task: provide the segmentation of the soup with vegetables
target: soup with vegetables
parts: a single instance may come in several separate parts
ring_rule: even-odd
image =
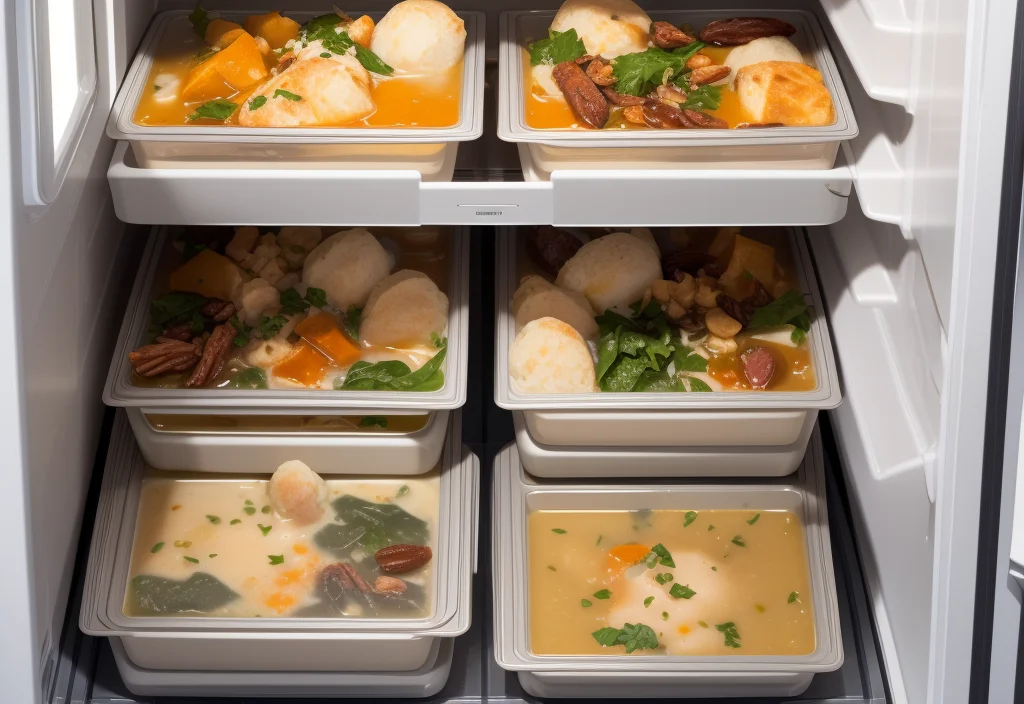
[[[530,652],[539,655],[804,655],[814,651],[816,644],[807,559],[802,524],[793,512],[748,510],[546,511],[531,512],[528,520],[529,614]]]
[[[144,478],[123,611],[128,616],[300,617],[321,618],[424,618],[432,614],[434,598],[432,552],[436,547],[440,479],[434,474],[414,479],[322,479],[299,461],[283,464],[270,480],[204,477],[156,471]]]

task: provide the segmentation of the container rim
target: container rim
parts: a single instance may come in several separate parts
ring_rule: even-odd
[[[789,237],[800,290],[811,299],[815,312],[808,335],[818,385],[815,390],[799,392],[779,392],[727,391],[708,393],[637,392],[616,393],[604,392],[569,394],[532,394],[515,391],[512,387],[508,366],[509,348],[516,335],[515,321],[509,309],[513,293],[518,285],[516,240],[519,234],[517,228],[503,227],[498,231],[496,293],[495,402],[499,407],[510,410],[584,410],[597,412],[604,410],[794,410],[809,409],[824,410],[837,407],[842,401],[840,379],[826,317],[826,308],[817,283],[813,264],[803,231],[789,227]]]
[[[301,618],[251,619],[216,617],[128,617],[122,611],[138,510],[140,482],[147,468],[132,434],[124,411],[119,411],[112,436],[87,568],[80,627],[90,635],[152,637],[226,637],[246,631],[284,639],[300,637],[393,637],[456,636],[468,630],[470,618],[471,578],[474,561],[471,547],[475,542],[472,520],[477,512],[474,490],[477,485],[478,458],[460,444],[461,414],[451,422],[441,462],[438,519],[432,615],[417,619]]]
[[[106,405],[118,407],[145,407],[149,412],[209,414],[251,414],[256,413],[291,414],[326,413],[341,415],[357,409],[360,414],[385,414],[403,411],[414,413],[457,409],[465,403],[467,394],[468,338],[469,235],[466,227],[450,227],[449,278],[448,350],[445,361],[445,382],[440,390],[428,392],[367,391],[341,391],[326,389],[261,389],[257,390],[197,389],[166,389],[139,387],[131,383],[132,370],[127,354],[143,342],[147,333],[151,292],[164,244],[171,231],[171,226],[157,226],[151,233],[132,291],[104,386],[103,400]]]
[[[625,487],[610,482],[602,483],[533,480],[525,475],[514,442],[501,451],[495,461],[494,512],[494,537],[495,658],[502,668],[513,671],[550,672],[556,671],[655,672],[823,672],[837,669],[843,663],[843,646],[840,632],[838,603],[831,548],[820,439],[817,429],[796,481],[789,483],[738,483],[717,484],[662,480],[638,483]],[[538,656],[529,651],[526,534],[527,498],[537,494],[581,494],[610,492],[661,495],[669,493],[763,496],[787,492],[800,494],[814,611],[816,644],[813,654],[801,656]]]
[[[403,416],[427,415],[427,420],[424,426],[416,430],[378,433],[355,430],[337,431],[321,431],[299,430],[291,431],[268,429],[253,431],[226,429],[194,430],[163,430],[155,428],[146,416],[161,413],[148,408],[127,407],[126,412],[146,425],[146,432],[161,438],[180,437],[216,437],[281,439],[330,440],[342,441],[348,439],[363,441],[372,439],[386,445],[392,445],[397,443],[418,442],[431,433],[439,422],[447,424],[448,412],[442,411],[419,414],[399,414]],[[218,416],[227,414],[198,414],[177,412],[169,415],[187,416],[198,415],[211,415]],[[316,415],[354,415],[352,414],[332,414],[322,413]],[[266,415],[256,413],[244,415]]]
[[[407,144],[470,141],[483,135],[483,95],[485,52],[485,12],[456,10],[456,14],[464,20],[467,33],[460,100],[459,121],[455,126],[444,128],[252,128],[213,126],[143,126],[135,124],[132,119],[146,82],[159,43],[171,22],[187,17],[189,10],[171,10],[157,14],[141,44],[124,82],[113,104],[107,123],[107,136],[117,140],[175,142],[201,142],[283,144],[374,144],[378,143]],[[216,12],[222,18],[236,18],[261,11],[230,10]],[[309,10],[288,10],[288,17],[311,18],[323,13]],[[354,16],[366,14],[378,21],[386,12],[377,10],[364,12],[352,11]]]
[[[498,136],[505,141],[530,143],[556,147],[617,148],[709,147],[807,144],[847,140],[857,136],[859,132],[850,101],[820,22],[814,13],[804,10],[770,9],[769,13],[794,24],[806,42],[833,100],[836,116],[835,124],[818,127],[783,127],[763,129],[731,130],[630,130],[627,134],[617,130],[541,130],[527,126],[525,120],[523,63],[519,38],[521,23],[553,18],[556,12],[548,10],[523,10],[502,12],[499,19],[500,57],[499,79]],[[713,15],[713,19],[766,14],[764,7],[726,10],[707,9],[656,11],[650,13],[654,18],[674,20],[677,25],[690,18]]]

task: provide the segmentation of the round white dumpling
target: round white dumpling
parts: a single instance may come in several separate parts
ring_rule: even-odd
[[[324,505],[328,498],[328,488],[325,481],[305,464],[297,460],[292,460],[280,465],[271,477],[268,489],[269,499],[275,510],[281,517],[293,520],[298,524],[310,524],[320,519],[324,512]]]
[[[361,307],[365,304],[373,288],[389,274],[394,265],[394,259],[368,230],[360,227],[335,233],[316,246],[304,262],[302,279],[307,285],[325,290],[328,304],[342,311],[353,305]]]
[[[362,340],[368,344],[400,348],[431,344],[431,333],[440,335],[446,328],[449,302],[447,297],[428,276],[420,272],[409,270],[401,270],[380,281],[370,294],[363,312],[359,330]]]
[[[573,327],[555,318],[547,317],[529,322],[518,334],[510,347],[509,356],[509,373],[515,389],[524,393],[588,393],[596,390],[596,375],[593,358],[586,342]]]
[[[595,319],[594,312],[586,298],[578,292],[564,289],[555,286],[540,276],[533,275],[525,278],[512,297],[511,309],[518,330],[533,320],[545,317],[555,318],[572,326],[583,338],[596,340],[599,335],[599,329]]]
[[[546,97],[565,101],[564,94],[553,79],[553,72],[554,66],[550,64],[539,64],[531,68],[533,87],[534,92],[538,92],[537,90]]]
[[[573,29],[584,43],[587,53],[612,58],[625,54],[646,51],[650,37],[651,19],[638,5],[630,0],[566,0],[559,9],[550,27],[554,31],[563,32]]]
[[[585,296],[595,311],[600,314],[609,308],[625,315],[631,314],[629,305],[642,299],[654,280],[661,278],[661,267],[659,259],[648,241],[621,231],[588,242],[562,267],[555,282],[557,286],[579,292]]]
[[[436,0],[404,0],[393,7],[376,26],[372,35],[370,49],[385,62],[397,70],[418,74],[434,74],[446,72],[463,59],[467,34],[462,20],[446,5]]]
[[[720,82],[732,85],[739,70],[746,66],[771,61],[779,61],[805,63],[802,54],[790,40],[781,36],[773,36],[755,39],[747,44],[733,48],[727,56],[724,65],[731,69],[728,77]]]

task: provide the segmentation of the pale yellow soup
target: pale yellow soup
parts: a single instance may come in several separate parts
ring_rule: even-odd
[[[816,648],[813,609],[803,528],[796,514],[788,511],[726,510],[657,510],[653,511],[535,511],[528,516],[529,615],[530,651],[539,655],[626,655],[626,644],[602,645],[593,634],[601,629],[622,629],[627,624],[648,626],[656,635],[657,648],[633,650],[632,655],[714,656],[723,655],[806,655]],[[675,567],[651,563],[651,547],[663,545]],[[678,584],[677,597],[670,592]]]
[[[416,478],[327,479],[329,494],[321,520],[306,526],[277,516],[268,497],[268,479],[212,477],[181,473],[151,472],[143,482],[123,613],[130,616],[301,617],[425,618],[433,612],[433,559],[422,568],[398,576],[408,584],[407,599],[366,598],[351,593],[327,604],[321,570],[331,565],[349,562],[372,587],[379,573],[372,552],[385,535],[338,550],[339,541],[324,542],[323,535],[335,535],[346,523],[335,514],[336,502],[346,496],[369,503],[371,513],[401,508],[413,519],[421,520],[425,542],[435,553],[439,502],[439,478],[436,472]],[[196,608],[193,597],[181,598],[181,586],[190,580],[203,582],[195,590],[208,589],[215,608]],[[157,582],[159,598],[140,597],[140,580],[147,586]],[[384,532],[408,542],[409,533],[396,534],[390,522]]]

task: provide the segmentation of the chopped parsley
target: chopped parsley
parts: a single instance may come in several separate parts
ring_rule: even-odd
[[[272,529],[273,526],[264,526],[261,524],[257,524],[263,535],[264,536],[268,535],[268,534]]]
[[[707,628],[709,627],[707,623],[702,620],[700,620],[697,622],[699,626],[703,628]]]
[[[663,585],[669,582],[673,581],[674,577],[671,573],[659,573],[655,575],[655,580],[658,584]]]
[[[213,515],[207,514],[206,518],[210,523],[216,525],[221,523],[220,517]]]
[[[193,557],[188,556],[184,556],[183,559],[191,563],[198,564],[199,560]]]
[[[674,568],[676,566],[670,553],[663,545],[659,543],[651,548],[651,552],[657,555],[660,559],[660,564],[666,567]]]
[[[234,113],[238,106],[234,103],[226,100],[218,99],[205,102],[201,105],[192,113],[188,116],[187,120],[194,121],[200,119],[210,119],[224,121]]]
[[[670,596],[674,597],[674,598],[689,599],[697,593],[687,586],[676,583],[672,585],[669,591]]]
[[[273,511],[272,507],[269,505],[264,505],[261,509],[261,513],[270,515]]]
[[[746,521],[748,525],[753,525],[758,521],[760,517],[760,513],[757,513],[750,519]]]
[[[716,629],[724,635],[726,648],[727,647],[739,649],[741,646],[739,642],[741,638],[733,622],[728,622],[721,624],[716,624]]]
[[[603,589],[598,591],[593,594],[594,597],[600,600],[606,600],[610,598],[612,594],[610,590],[606,589]]]
[[[585,608],[591,607],[593,603],[589,600],[584,598],[585,599],[581,599],[581,606]]]
[[[264,106],[268,101],[267,97],[263,95],[258,95],[252,99],[249,103],[249,107],[250,111],[254,111]]]
[[[256,511],[255,507],[251,506],[245,506],[243,510],[248,515],[254,515]]]
[[[796,602],[799,598],[799,592],[793,590],[790,594],[787,600],[787,603],[791,604]]]
[[[548,565],[547,567],[549,571],[555,572],[557,571],[555,567],[551,565]]]
[[[687,527],[693,523],[698,517],[698,513],[694,511],[687,511],[684,515],[684,527]]]
[[[320,58],[331,58],[332,56],[333,55],[329,52],[323,52],[319,54]]]
[[[662,620],[666,621],[669,619],[669,615],[668,612],[664,612],[664,610],[661,615],[662,619]]]
[[[711,567],[712,571],[716,571],[717,572],[718,570],[716,566],[713,566]]]
[[[156,553],[160,551],[164,546],[165,542],[161,541],[153,545],[150,552],[152,553]]]
[[[268,555],[270,565],[278,565],[283,564],[284,560],[283,554],[279,555]]]
[[[759,612],[760,613],[764,613],[766,609],[765,605],[759,604],[755,604],[754,606],[755,610]]]
[[[447,347],[448,342],[446,337],[440,336],[437,332],[432,332],[430,337],[433,345],[438,349],[442,348]]]
[[[740,547],[746,547],[745,543],[740,535],[737,535],[732,538],[731,542],[736,545]]]
[[[711,523],[708,527],[708,532],[714,531],[715,530],[715,526],[712,524]]]
[[[564,529],[558,528],[554,528],[553,527],[552,532],[558,534],[565,534],[568,532]]]
[[[191,547],[192,543],[191,541],[187,541],[176,540],[174,543],[174,547],[179,548],[186,548]]]
[[[217,557],[218,554],[216,553],[211,553],[207,556],[211,559]]]
[[[599,535],[595,545],[598,546],[600,545],[603,539],[603,535]]]
[[[286,90],[282,89],[276,89],[273,96],[275,98],[281,97],[291,101],[297,102],[302,100],[302,96],[296,94]]]
[[[237,518],[230,521],[230,525],[240,524],[242,522],[241,519],[237,519]]]
[[[648,596],[644,601],[644,607],[646,608],[650,606],[650,604],[654,601],[655,597],[653,596]]]
[[[592,633],[592,635],[599,644],[608,647],[619,645],[624,645],[626,654],[639,650],[653,650],[659,647],[657,636],[650,627],[640,623],[635,624],[625,623],[622,629],[618,629],[611,627],[606,627]]]
[[[531,65],[535,66],[543,64],[554,65],[574,60],[586,54],[586,49],[584,43],[578,36],[576,30],[570,28],[565,33],[549,29],[547,38],[532,42],[528,47]]]

